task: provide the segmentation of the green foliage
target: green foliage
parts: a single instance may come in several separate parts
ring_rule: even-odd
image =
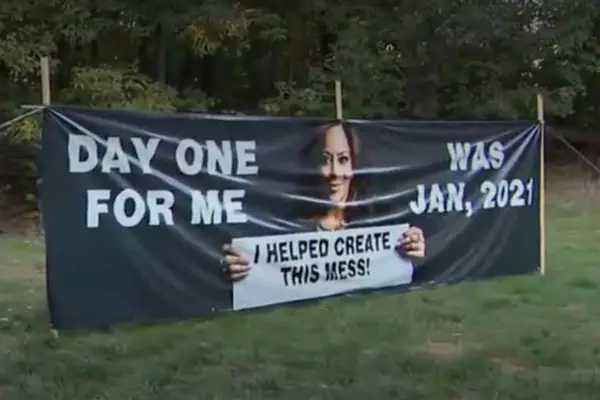
[[[294,83],[281,82],[277,82],[275,86],[278,92],[277,96],[264,100],[261,105],[261,109],[268,114],[277,115],[290,115],[299,116],[310,115],[317,116],[330,115],[335,112],[331,100],[331,88],[327,88],[322,82],[317,82],[313,81],[310,88],[297,87]]]
[[[8,203],[14,203],[27,208],[36,209],[37,166],[36,161],[40,143],[40,120],[39,116],[22,119],[0,133],[0,207],[6,207]]]
[[[213,98],[208,97],[206,93],[198,89],[187,89],[182,91],[178,103],[179,109],[184,110],[200,111],[205,112],[215,107],[215,102]]]
[[[142,75],[134,68],[118,68],[107,66],[102,66],[95,68],[84,67],[74,69],[71,86],[64,93],[64,98],[68,103],[109,108],[134,109],[161,111],[173,111],[177,107],[179,99],[176,91],[172,88],[152,81],[149,77]]]
[[[39,55],[53,55],[54,98],[88,105],[162,110],[183,107],[237,109],[283,113],[324,115],[331,113],[333,80],[343,80],[345,116],[458,117],[530,117],[534,96],[540,89],[547,93],[548,116],[582,118],[589,124],[595,103],[588,100],[591,87],[599,86],[600,52],[597,39],[600,32],[599,7],[584,1],[551,0],[543,3],[495,0],[449,2],[440,0],[417,2],[331,2],[298,0],[288,7],[272,0],[206,1],[177,0],[169,4],[136,0],[112,0],[100,3],[89,0],[10,0],[0,4],[0,86],[12,81],[22,85],[22,91],[38,92],[37,73]]]

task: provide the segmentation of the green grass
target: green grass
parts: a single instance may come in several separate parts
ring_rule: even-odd
[[[62,333],[57,340],[48,329],[43,274],[43,248],[39,242],[20,239],[0,240],[0,399],[124,399],[255,399],[259,400],[278,399],[405,399],[466,400],[543,399],[572,400],[598,399],[600,395],[600,267],[597,246],[600,241],[600,210],[593,206],[549,204],[547,275],[497,280],[405,294],[377,294],[359,298],[330,300],[314,305],[227,316],[206,322],[193,321],[140,328],[115,328],[106,332]]]

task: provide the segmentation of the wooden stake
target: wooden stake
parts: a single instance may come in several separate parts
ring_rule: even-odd
[[[50,78],[49,57],[40,57],[40,73],[41,77],[42,99],[42,106],[49,106],[51,102],[50,82]],[[50,332],[56,341],[59,337],[58,330],[50,328]]]
[[[545,121],[544,120],[544,106],[543,95],[541,94],[537,94],[537,116],[538,120],[542,125]]]
[[[40,57],[41,76],[42,96],[42,104],[46,106],[50,105],[51,101],[50,82],[50,78],[49,57]]]
[[[545,223],[545,159],[544,155],[545,139],[545,129],[544,106],[542,94],[537,94],[537,117],[540,127],[540,159],[539,188],[540,210],[540,271],[541,275],[545,275],[546,257],[546,246]]]
[[[335,88],[336,110],[336,119],[340,121],[343,119],[342,106],[342,100],[341,81],[336,79],[335,84]]]

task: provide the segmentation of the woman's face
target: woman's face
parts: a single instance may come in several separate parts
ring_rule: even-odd
[[[350,185],[353,175],[353,164],[351,148],[347,138],[341,126],[336,125],[325,132],[324,139],[323,160],[320,167],[320,171],[328,186],[329,192],[329,199],[334,204],[340,205],[346,202],[348,198],[350,190]]]

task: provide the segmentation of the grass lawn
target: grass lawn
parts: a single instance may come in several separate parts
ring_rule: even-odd
[[[590,205],[552,201],[547,207],[548,255],[547,275],[506,279],[407,294],[372,295],[362,298],[329,300],[315,305],[227,316],[206,322],[196,321],[140,328],[121,328],[95,333],[62,333],[56,340],[48,329],[43,272],[43,249],[40,242],[21,239],[0,239],[0,399],[57,399],[76,400],[99,399],[224,399],[289,399],[397,399],[474,400],[535,399],[580,400],[600,398],[600,267],[597,246],[600,241],[600,208]]]

